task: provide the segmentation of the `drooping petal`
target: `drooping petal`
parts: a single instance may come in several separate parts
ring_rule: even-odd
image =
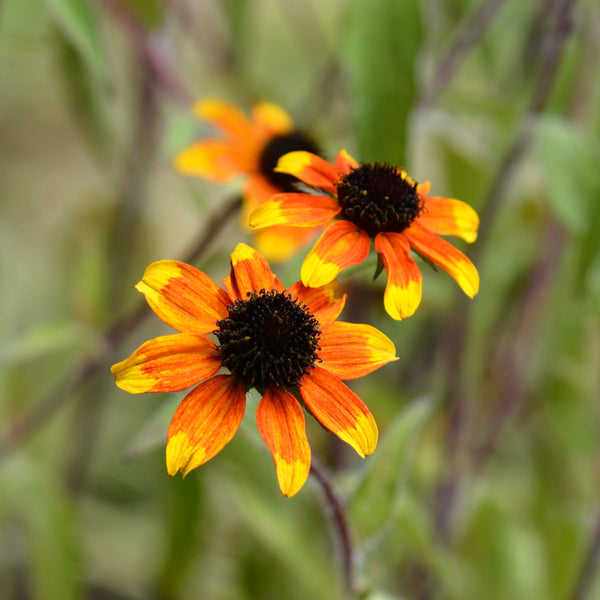
[[[217,350],[214,342],[205,336],[197,336],[185,333],[156,337],[144,343],[126,359],[112,366],[111,370],[115,378],[116,386],[128,392],[137,394],[148,392],[170,392],[183,390],[214,375],[221,368],[222,358],[221,353]]]
[[[429,197],[425,199],[425,206],[418,218],[418,222],[434,234],[445,235],[452,235],[460,237],[470,243],[474,242],[477,238],[477,234],[479,223],[479,217],[472,207],[462,201],[455,199],[440,197]]]
[[[352,170],[359,167],[359,163],[348,154],[343,148],[338,154],[335,160],[335,164],[342,173],[347,174]]]
[[[251,228],[256,229],[278,225],[285,225],[299,227],[312,227],[321,226],[329,222],[340,212],[341,208],[337,200],[331,197],[300,193],[281,193],[273,196],[250,215],[249,223]]]
[[[186,174],[202,177],[215,182],[225,182],[242,173],[247,173],[251,168],[251,163],[227,141],[215,140],[206,140],[194,144],[178,153],[174,160],[174,165],[177,170]]]
[[[282,156],[279,160],[277,166],[274,170],[292,175],[309,185],[320,188],[332,194],[335,194],[336,189],[334,184],[340,179],[340,173],[338,168],[317,155],[306,151],[293,151]]]
[[[289,132],[293,129],[293,123],[289,114],[281,107],[276,104],[268,102],[261,102],[252,107],[252,113],[254,120],[261,129],[268,135],[283,134]]]
[[[387,282],[384,297],[384,306],[387,313],[396,320],[402,320],[412,315],[416,310],[420,303],[422,295],[422,275],[417,265],[410,255],[410,245],[401,233],[386,232],[378,234],[375,238],[375,248],[382,258],[387,275]]]
[[[305,430],[305,420],[303,410],[294,396],[288,392],[273,386],[269,386],[259,404],[256,415],[257,426],[260,435],[271,451],[276,470],[278,482],[282,495],[290,497],[296,494],[304,484],[309,474],[311,459],[311,453]]]
[[[323,286],[315,288],[307,287],[301,282],[296,282],[286,290],[294,297],[298,296],[298,299],[309,307],[311,313],[316,317],[321,327],[335,320],[343,310],[347,295],[338,297],[338,293],[339,285],[336,279]]]
[[[411,226],[403,232],[413,248],[418,252],[438,265],[453,277],[466,295],[471,298],[478,293],[479,285],[479,274],[472,262],[461,252],[445,240],[430,232],[415,221]]]
[[[168,474],[172,476],[181,471],[183,476],[215,456],[232,438],[240,425],[245,409],[245,393],[243,385],[238,379],[230,375],[217,375],[200,384],[189,393],[179,405],[171,421],[167,434],[166,461]]]
[[[371,413],[359,397],[351,390],[335,375],[320,367],[316,367],[302,377],[300,391],[302,398],[311,414],[327,429],[354,448],[362,458],[373,453],[377,444],[378,434],[377,426]]]
[[[201,271],[188,264],[172,260],[163,260],[151,264],[146,268],[143,278],[135,287],[144,294],[148,303],[154,312],[167,324],[182,332],[204,334],[214,331],[216,321],[225,317],[228,313],[227,307],[230,302],[226,292]]]
[[[251,138],[254,132],[254,127],[251,122],[237,106],[228,102],[217,99],[205,99],[194,104],[193,109],[193,113],[199,118],[210,122],[216,127],[229,137],[244,140]]]
[[[367,324],[356,324],[336,321],[323,328],[319,343],[321,350],[317,353],[323,362],[319,365],[343,380],[355,379],[370,373],[389,362],[397,360],[395,347],[392,341],[377,329]]]
[[[301,279],[304,284],[311,287],[318,287],[326,284],[333,280],[343,269],[363,262],[369,253],[370,241],[368,234],[349,221],[341,220],[333,223],[325,230],[305,259],[301,268]]]
[[[222,281],[232,299],[238,298],[245,299],[248,292],[250,293],[264,289],[268,291],[274,289],[279,291],[283,291],[283,286],[272,272],[267,261],[258,251],[244,243],[239,243],[236,247],[231,255],[231,266],[230,275]]]

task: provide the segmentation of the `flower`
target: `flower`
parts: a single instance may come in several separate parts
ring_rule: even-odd
[[[111,367],[118,387],[132,393],[181,391],[197,384],[176,409],[167,432],[166,460],[168,475],[186,474],[215,456],[233,437],[245,412],[246,392],[253,387],[262,394],[256,416],[258,430],[272,454],[282,495],[291,496],[298,492],[308,476],[311,454],[305,431],[304,415],[301,404],[325,427],[351,446],[363,458],[374,451],[379,436],[375,421],[363,401],[341,381],[360,377],[396,359],[394,345],[385,335],[369,325],[335,321],[344,306],[345,297],[336,298],[337,282],[311,289],[298,282],[286,289],[272,272],[266,260],[256,250],[245,244],[238,244],[231,256],[231,272],[223,281],[224,290],[196,267],[170,260],[151,263],[137,286],[157,315],[181,333],[164,336],[145,342],[128,358]],[[222,367],[230,373],[216,373]],[[214,333],[218,343],[209,338]]]
[[[471,299],[479,289],[479,274],[470,259],[437,234],[458,236],[469,242],[476,241],[479,218],[470,206],[459,200],[428,195],[430,183],[417,184],[404,170],[387,164],[375,163],[358,163],[342,149],[335,160],[335,166],[311,152],[299,151],[288,153],[279,160],[276,170],[295,176],[307,184],[322,191],[319,195],[300,193],[279,193],[250,214],[250,226],[259,229],[285,224],[300,227],[315,227],[329,224],[303,262],[300,277],[305,286],[319,287],[333,280],[343,269],[363,262],[369,253],[371,238],[380,261],[376,274],[385,267],[388,279],[384,295],[384,308],[393,319],[401,320],[413,314],[420,303],[422,292],[422,278],[420,270],[410,255],[411,248],[449,273]]]
[[[276,193],[292,191],[294,182],[299,183],[296,177],[273,171],[280,157],[293,150],[317,151],[316,145],[303,133],[295,129],[289,115],[278,105],[266,102],[257,103],[252,110],[252,118],[248,119],[236,106],[220,100],[208,99],[196,103],[192,109],[197,117],[208,121],[223,133],[224,138],[199,141],[179,153],[175,158],[175,168],[181,172],[218,182],[225,182],[241,175],[247,177],[243,189],[244,206],[241,221],[244,228],[248,229],[248,217],[251,212]],[[254,242],[259,251],[272,260],[285,261],[300,247],[309,241],[317,233],[315,229],[301,229],[284,226],[280,226],[255,233]]]

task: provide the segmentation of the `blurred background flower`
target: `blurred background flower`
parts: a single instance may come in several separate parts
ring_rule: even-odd
[[[218,457],[181,481],[164,474],[164,433],[180,397],[131,396],[115,388],[109,366],[143,342],[169,331],[147,316],[134,285],[146,265],[160,259],[187,259],[216,280],[225,276],[232,247],[252,238],[239,227],[239,180],[220,185],[175,171],[173,157],[198,140],[216,137],[212,126],[189,113],[197,98],[220,97],[246,113],[263,100],[283,107],[298,128],[315,136],[322,156],[330,162],[341,147],[361,161],[387,161],[405,168],[416,181],[435,181],[435,194],[468,202],[482,218],[477,242],[456,244],[475,264],[482,280],[478,296],[469,301],[452,281],[419,264],[428,292],[412,318],[394,323],[381,306],[384,278],[372,282],[373,264],[349,270],[339,283],[349,298],[341,320],[374,324],[394,341],[400,360],[351,385],[377,419],[381,438],[376,452],[364,462],[316,424],[307,421],[312,450],[340,492],[354,552],[351,573],[354,588],[366,598],[591,599],[600,596],[597,562],[600,543],[599,487],[600,237],[600,8],[596,0],[426,0],[332,0],[328,2],[196,0],[3,0],[0,4],[0,390],[0,591],[6,599],[271,598],[330,598],[340,596],[344,583],[321,488],[311,476],[299,495],[282,501],[269,454],[250,418]],[[303,253],[277,269],[285,286],[297,281]]]

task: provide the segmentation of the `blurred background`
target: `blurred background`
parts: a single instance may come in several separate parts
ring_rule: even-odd
[[[338,598],[495,600],[600,598],[600,404],[600,6],[596,0],[307,0],[1,0],[0,9],[0,598],[9,600],[262,599]],[[142,299],[133,287],[150,261],[186,257],[218,281],[228,273],[229,254],[238,241],[252,242],[232,208],[241,181],[220,185],[175,172],[172,157],[193,140],[215,136],[213,128],[191,117],[191,103],[203,97],[221,97],[247,110],[259,99],[278,103],[316,140],[329,160],[342,148],[361,161],[390,161],[405,167],[417,181],[432,180],[432,195],[461,198],[481,214],[480,237],[472,247],[452,239],[476,263],[482,280],[479,295],[468,301],[450,277],[423,264],[424,297],[414,317],[395,323],[382,311],[384,276],[372,283],[371,271],[340,279],[350,301],[341,319],[374,324],[394,340],[400,360],[352,384],[379,422],[380,444],[374,455],[362,461],[313,422],[307,424],[313,454],[330,476],[343,504],[352,540],[353,592],[345,591],[340,549],[328,504],[312,477],[294,499],[281,499],[269,453],[256,432],[252,397],[240,432],[220,454],[184,479],[166,476],[163,444],[170,416],[185,393],[132,396],[115,388],[108,366],[128,356],[141,342],[168,331],[158,318],[138,311]],[[287,285],[297,280],[305,250],[287,264],[272,266]]]

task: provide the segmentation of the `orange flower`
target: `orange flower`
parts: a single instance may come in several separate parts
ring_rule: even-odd
[[[247,118],[236,106],[216,99],[198,101],[193,108],[194,115],[208,121],[223,133],[223,138],[199,141],[179,153],[175,158],[175,167],[181,172],[218,182],[227,182],[238,176],[247,176],[243,189],[244,205],[242,217],[242,226],[247,229],[249,214],[276,193],[292,191],[294,182],[299,183],[296,177],[273,171],[280,157],[293,150],[317,151],[316,146],[306,135],[294,129],[290,116],[280,107],[272,103],[263,102],[253,106],[251,119]],[[273,260],[285,261],[301,246],[308,242],[316,233],[315,229],[301,229],[285,226],[280,226],[255,233],[254,243],[262,254]]]
[[[476,239],[479,220],[474,210],[463,201],[442,197],[428,196],[430,183],[418,184],[403,170],[387,164],[375,163],[358,163],[342,149],[332,164],[312,153],[303,151],[291,152],[280,159],[276,170],[295,176],[310,186],[321,189],[323,194],[280,193],[261,205],[250,217],[250,227],[261,229],[284,224],[310,228],[329,224],[305,259],[301,271],[301,279],[305,286],[318,287],[332,281],[343,269],[363,262],[369,253],[371,238],[380,261],[376,274],[384,267],[388,276],[384,299],[385,309],[392,318],[401,320],[413,314],[420,303],[422,292],[422,278],[420,270],[410,255],[411,248],[449,273],[471,299],[479,289],[478,271],[467,257],[438,235],[456,235],[471,243]]]
[[[180,471],[185,475],[217,454],[234,435],[244,414],[247,390],[255,388],[263,395],[256,416],[259,433],[271,451],[282,495],[292,496],[302,487],[309,473],[311,454],[305,431],[303,405],[321,424],[355,449],[361,457],[371,454],[377,445],[378,431],[372,415],[362,401],[342,381],[363,376],[396,359],[394,345],[386,336],[371,326],[335,321],[343,307],[346,297],[336,298],[337,282],[310,289],[298,282],[286,289],[271,271],[267,262],[255,249],[239,243],[231,256],[231,274],[223,280],[224,290],[195,267],[176,261],[160,261],[149,265],[137,286],[157,315],[180,333],[159,337],[142,344],[129,358],[111,367],[118,387],[132,393],[180,391],[199,383],[183,400],[175,412],[167,433],[166,461],[168,473],[173,475]],[[227,368],[230,374],[216,374],[221,367]],[[214,333],[219,343],[209,338]]]

